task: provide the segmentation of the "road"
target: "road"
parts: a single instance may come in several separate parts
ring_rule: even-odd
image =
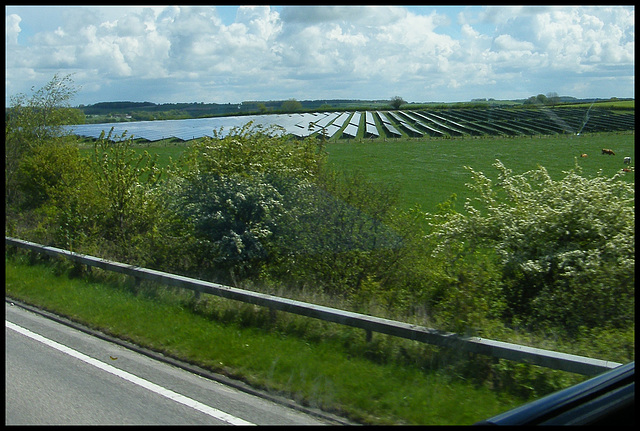
[[[311,414],[282,403],[201,376],[181,368],[60,323],[6,301],[5,390],[5,425],[213,425],[311,425],[334,424],[329,418]]]

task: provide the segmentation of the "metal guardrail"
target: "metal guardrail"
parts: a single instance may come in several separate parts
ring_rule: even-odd
[[[468,337],[411,324],[337,309],[241,289],[150,269],[129,265],[9,237],[5,237],[5,244],[53,256],[61,256],[78,263],[147,280],[261,306],[267,307],[272,311],[277,310],[363,329],[370,338],[372,331],[438,346],[551,368],[589,376],[593,376],[620,366],[620,363],[590,358],[475,337]]]

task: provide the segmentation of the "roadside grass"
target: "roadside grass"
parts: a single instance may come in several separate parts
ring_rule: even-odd
[[[362,331],[323,322],[313,322],[322,335],[307,337],[297,335],[294,326],[301,325],[299,332],[310,332],[308,323],[284,323],[295,330],[288,331],[270,322],[269,313],[252,306],[238,306],[218,297],[209,302],[195,299],[191,292],[178,292],[174,289],[142,284],[138,286],[120,276],[104,280],[100,277],[78,278],[73,275],[75,269],[46,261],[30,262],[23,254],[6,255],[6,296],[47,310],[108,334],[242,381],[266,391],[293,399],[302,404],[338,414],[364,424],[466,425],[488,418],[523,403],[524,399],[493,391],[485,385],[474,383],[447,370],[447,364],[424,367],[425,360],[387,361],[375,351],[384,348],[386,336],[375,334],[372,341],[367,342]],[[422,353],[432,351],[433,362],[456,361],[455,354],[442,355],[427,346]]]

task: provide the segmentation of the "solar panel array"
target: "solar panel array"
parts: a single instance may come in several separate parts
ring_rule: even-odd
[[[358,112],[335,112],[255,115],[176,120],[168,120],[91,124],[67,126],[70,132],[80,136],[98,138],[104,132],[106,136],[112,128],[112,137],[116,139],[123,136],[155,141],[168,138],[177,138],[184,141],[200,138],[205,136],[214,137],[214,129],[218,136],[226,136],[233,128],[241,128],[249,122],[265,128],[277,126],[287,133],[300,138],[323,132],[330,138],[337,136],[353,138],[358,135],[373,138],[383,135],[388,137],[413,136],[418,137],[427,135],[432,137],[472,135],[526,135],[628,130],[635,130],[635,113],[615,114],[606,110],[581,111],[576,109],[538,110],[512,110],[493,108],[484,110],[456,109],[435,112],[431,111],[394,111]]]

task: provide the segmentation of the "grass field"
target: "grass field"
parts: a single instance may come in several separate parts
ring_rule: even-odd
[[[592,175],[601,170],[604,175],[611,176],[625,167],[623,157],[630,156],[634,161],[634,133],[598,133],[598,134],[508,138],[500,137],[476,139],[472,138],[454,139],[377,140],[349,141],[326,144],[330,163],[338,169],[362,172],[370,178],[385,183],[391,183],[399,186],[402,205],[407,208],[418,204],[426,211],[435,211],[438,204],[448,199],[453,193],[457,194],[460,209],[464,198],[470,196],[465,185],[472,178],[464,166],[469,166],[491,178],[496,178],[496,173],[492,165],[497,158],[515,173],[521,173],[541,166],[545,167],[554,179],[560,179],[563,172],[573,168],[577,159],[585,175]],[[611,148],[616,152],[616,156],[602,155],[601,148]],[[629,180],[634,181],[634,172],[624,174]],[[588,154],[583,159],[580,154]]]

